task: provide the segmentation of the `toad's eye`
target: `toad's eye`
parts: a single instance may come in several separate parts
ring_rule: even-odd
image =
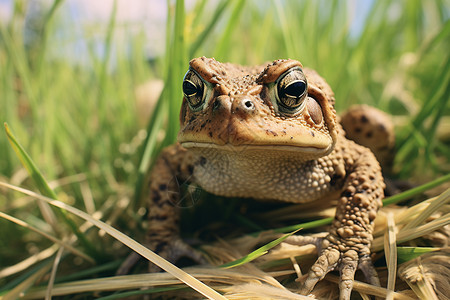
[[[299,110],[307,94],[307,83],[306,78],[304,74],[300,68],[295,68],[283,74],[280,78],[277,83],[277,100],[280,105],[286,112],[291,113],[295,112]]]
[[[197,109],[203,104],[205,96],[204,88],[204,84],[202,80],[196,72],[190,69],[186,74],[184,78],[182,87],[184,95],[189,104],[192,109]]]

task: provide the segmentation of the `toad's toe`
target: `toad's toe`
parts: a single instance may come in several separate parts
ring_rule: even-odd
[[[311,268],[309,272],[306,280],[301,288],[301,293],[305,295],[310,293],[318,281],[323,279],[325,275],[336,267],[338,263],[340,255],[339,251],[332,249],[325,249],[318,258],[317,260]]]

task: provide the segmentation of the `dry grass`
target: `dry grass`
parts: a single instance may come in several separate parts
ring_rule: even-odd
[[[18,264],[1,271],[0,276],[11,276],[33,266],[58,252],[57,258],[46,264],[26,280],[4,295],[2,299],[13,299],[20,296],[26,299],[37,299],[52,296],[91,293],[98,296],[116,292],[112,299],[143,293],[153,293],[180,298],[199,298],[201,293],[211,299],[219,299],[221,294],[228,299],[309,299],[296,293],[305,274],[317,256],[313,246],[299,246],[283,243],[259,258],[242,266],[229,269],[214,267],[241,258],[262,244],[269,242],[279,237],[279,233],[268,231],[255,235],[244,235],[237,238],[220,240],[202,247],[212,266],[206,267],[191,267],[180,270],[148,250],[144,249],[138,244],[97,219],[101,215],[97,213],[95,219],[63,203],[2,183],[3,185],[64,208],[88,221],[80,228],[84,233],[93,224],[148,258],[168,271],[167,273],[103,277],[94,279],[69,281],[64,283],[53,283],[59,264],[61,255],[70,251],[74,255],[85,258],[84,254],[74,251],[70,245],[75,242],[75,237],[60,241],[53,237],[46,237],[55,241],[53,246]],[[445,292],[449,287],[450,263],[448,246],[450,231],[450,188],[437,196],[408,207],[392,205],[382,208],[376,221],[373,248],[373,255],[383,287],[369,286],[358,273],[353,290],[366,300],[370,294],[388,299],[448,299]],[[338,299],[337,285],[339,275],[332,273],[316,286],[311,296],[320,299]],[[410,260],[397,267],[397,256],[396,245],[414,247],[410,252],[417,252],[420,246],[432,246],[432,252],[411,260],[411,256],[398,251],[400,260]],[[272,212],[272,217],[285,218],[281,209],[278,216]],[[186,288],[183,282],[194,287],[194,289]],[[418,222],[420,216],[428,216]],[[332,210],[328,210],[329,217],[333,214]],[[16,220],[18,225],[27,226]],[[325,217],[321,211],[320,217]]]

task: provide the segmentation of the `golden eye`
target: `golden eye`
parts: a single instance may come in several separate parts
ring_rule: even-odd
[[[200,107],[204,103],[205,93],[204,88],[204,84],[202,80],[196,72],[190,69],[186,74],[184,78],[182,87],[183,89],[183,93],[191,108],[196,109]]]
[[[297,67],[287,72],[278,80],[277,87],[277,100],[281,107],[285,110],[290,113],[295,112],[299,109],[307,95],[307,83],[306,78],[304,74],[301,69]]]

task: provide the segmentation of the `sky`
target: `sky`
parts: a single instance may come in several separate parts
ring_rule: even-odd
[[[0,21],[5,21],[9,19],[10,13],[11,7],[10,9],[11,4],[9,3],[12,1],[6,0],[0,0]]]
[[[167,9],[167,0],[117,0],[117,13],[116,18],[117,28],[126,27],[128,32],[135,30],[138,31],[144,29],[146,37],[146,51],[149,57],[153,57],[163,54],[164,48],[165,32]],[[77,52],[82,51],[87,46],[83,44],[83,28],[90,27],[99,27],[108,23],[108,20],[112,11],[114,0],[65,0],[58,10],[58,14],[70,20],[71,27],[63,30],[70,30],[78,36],[69,48],[73,48]],[[353,19],[351,30],[351,35],[358,35],[373,1],[374,0],[347,0],[348,8]],[[0,22],[8,21],[11,17],[14,0],[0,0]],[[46,6],[50,6],[53,0],[25,0],[32,6],[39,7]],[[186,0],[187,6],[192,7],[193,0]],[[98,34],[104,36],[105,32],[99,31]],[[102,40],[102,36],[99,36],[99,40]],[[65,35],[62,31],[61,35]]]
[[[147,17],[151,17],[160,19],[164,19],[167,12],[167,5],[165,0],[117,0],[118,7],[117,12],[117,19],[120,21],[131,21],[140,20]],[[85,21],[107,21],[112,9],[113,0],[64,0],[61,9],[71,10],[73,14]],[[6,20],[10,17],[14,0],[0,0],[0,14],[2,20]],[[26,0],[30,3],[36,3],[50,5],[54,0]]]
[[[117,0],[116,23],[120,29],[124,24],[128,31],[145,29],[147,44],[147,51],[150,56],[161,54],[163,50],[165,33],[165,26],[167,11],[167,0]],[[114,0],[65,0],[62,5],[58,8],[58,15],[68,18],[69,24],[73,25],[68,29],[79,36],[79,41],[74,42],[73,48],[80,49],[83,38],[83,27],[101,27],[106,28],[110,16],[113,8]],[[0,22],[6,22],[11,18],[14,0],[0,0]],[[30,6],[39,7],[49,7],[54,0],[27,0]],[[98,33],[104,35],[104,31],[99,30]]]

